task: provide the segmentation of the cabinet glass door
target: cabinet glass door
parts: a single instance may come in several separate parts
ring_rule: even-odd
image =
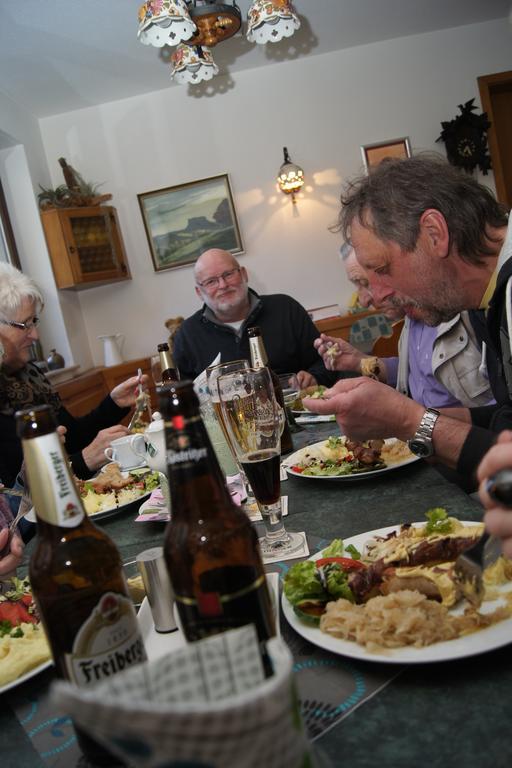
[[[70,216],[69,221],[73,236],[74,243],[80,264],[80,268],[83,274],[107,272],[118,268],[119,258],[115,251],[114,240],[112,235],[110,218],[108,214],[92,216]]]

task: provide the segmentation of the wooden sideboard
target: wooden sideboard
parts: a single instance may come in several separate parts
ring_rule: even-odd
[[[157,409],[157,399],[155,387],[151,375],[150,358],[142,358],[135,360],[127,361],[113,367],[97,367],[85,372],[73,379],[55,385],[54,389],[59,393],[64,405],[71,414],[76,417],[82,416],[88,413],[101,402],[115,386],[132,376],[136,375],[139,367],[149,378],[149,388],[153,410]],[[122,423],[128,423],[129,416],[124,419]]]

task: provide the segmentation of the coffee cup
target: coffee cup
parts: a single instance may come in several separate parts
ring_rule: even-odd
[[[144,465],[143,459],[132,449],[131,442],[132,436],[128,435],[116,439],[111,442],[110,446],[105,449],[104,454],[109,460],[118,463],[122,470],[127,470]]]
[[[131,437],[131,448],[137,457],[139,461],[144,461],[151,469],[165,474],[167,469],[165,435],[164,420],[157,420],[152,422],[143,434],[141,433],[136,434]]]

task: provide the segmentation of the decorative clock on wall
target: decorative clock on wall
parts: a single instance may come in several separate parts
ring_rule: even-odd
[[[471,173],[478,165],[485,176],[491,167],[491,159],[488,152],[487,139],[487,131],[490,125],[485,112],[479,115],[475,114],[474,98],[462,105],[457,106],[462,113],[449,122],[442,122],[442,132],[436,141],[445,141],[448,162]]]

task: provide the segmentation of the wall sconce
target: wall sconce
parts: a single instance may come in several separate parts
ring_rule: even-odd
[[[295,195],[304,184],[304,173],[302,169],[291,161],[286,147],[283,148],[284,158],[284,162],[280,167],[277,180],[280,188],[283,193],[291,195],[293,204],[296,203]]]

